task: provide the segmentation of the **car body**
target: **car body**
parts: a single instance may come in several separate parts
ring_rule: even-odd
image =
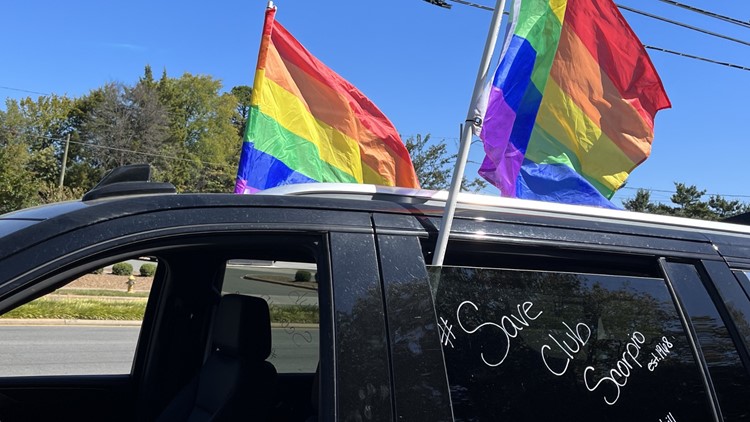
[[[746,226],[465,194],[460,197],[443,267],[430,266],[445,202],[445,193],[355,185],[304,185],[283,187],[256,195],[192,194],[150,193],[148,185],[118,191],[127,181],[114,181],[105,195],[0,215],[0,313],[51,294],[82,275],[123,260],[147,257],[158,264],[142,322],[133,336],[132,358],[117,370],[89,368],[80,373],[29,362],[18,373],[0,364],[0,420],[153,420],[159,418],[185,383],[204,365],[217,304],[222,296],[233,293],[262,297],[272,306],[273,344],[269,360],[277,369],[270,420],[476,421],[495,420],[646,420],[659,421],[750,420],[750,230]],[[315,322],[274,314],[274,309],[296,308],[317,313]],[[93,330],[83,336],[101,337],[102,357],[108,349],[105,335]],[[60,352],[54,359],[74,358],[79,352]],[[29,358],[34,349],[11,349]],[[22,358],[4,353],[4,363]],[[301,273],[308,281],[293,281]]]

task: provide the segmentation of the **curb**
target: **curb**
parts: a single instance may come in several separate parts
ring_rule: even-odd
[[[118,320],[92,320],[70,319],[40,319],[0,318],[0,326],[140,326],[142,321]]]

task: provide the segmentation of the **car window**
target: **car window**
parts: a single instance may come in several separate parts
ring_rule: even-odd
[[[676,307],[665,281],[659,278],[550,271],[527,271],[470,267],[432,268],[432,285],[456,421],[512,420],[517,421],[559,420],[591,421],[710,420],[712,415],[702,377]]]
[[[235,293],[250,295],[262,298],[268,303],[271,316],[272,332],[272,347],[269,359],[279,373],[315,373],[319,358],[319,319],[317,267],[314,263],[266,260],[231,260],[226,263],[225,273],[222,285],[222,294]]]
[[[746,403],[750,392],[750,377],[739,356],[737,346],[730,335],[725,320],[707,290],[701,272],[692,264],[676,262],[665,262],[664,266],[693,326],[700,349],[708,368],[721,409],[722,415],[725,421],[745,421],[750,417]],[[727,320],[734,320],[740,337],[750,331],[750,327],[740,312],[725,302],[724,306],[728,313]]]
[[[67,375],[107,375],[130,374],[143,317],[158,262],[133,257],[132,259],[115,262],[78,277],[53,291],[7,312],[0,316],[0,377]]]
[[[735,271],[735,273],[742,287],[749,299],[750,299],[750,271],[744,270],[746,271]]]

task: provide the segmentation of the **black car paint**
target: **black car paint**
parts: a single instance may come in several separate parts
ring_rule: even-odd
[[[129,253],[157,240],[165,244],[221,234],[264,233],[312,233],[326,235],[330,252],[331,301],[333,321],[320,321],[330,324],[330,359],[321,364],[322,389],[332,401],[320,411],[331,420],[451,420],[452,416],[447,382],[425,264],[439,224],[441,208],[399,204],[388,201],[359,201],[328,198],[218,195],[163,195],[111,199],[42,208],[0,216],[0,227],[5,226],[0,253],[0,309],[8,309],[54,288],[57,282],[80,270],[79,264],[87,260],[94,269],[97,256]],[[535,251],[548,255],[572,250],[597,256],[604,267],[608,257],[629,257],[636,261],[662,257],[675,261],[702,262],[709,289],[717,303],[724,320],[743,319],[727,326],[747,372],[748,368],[747,336],[735,326],[749,323],[748,301],[725,262],[735,263],[738,268],[750,268],[750,236],[707,233],[652,224],[613,221],[603,218],[563,218],[547,214],[466,209],[458,211],[452,234],[453,248],[448,250],[446,265],[468,259],[456,245],[482,245],[479,249],[520,250],[520,256]],[[0,391],[40,385],[75,395],[80,385],[90,383],[96,391],[128,391],[128,387],[122,379],[82,378],[64,380],[3,382]]]

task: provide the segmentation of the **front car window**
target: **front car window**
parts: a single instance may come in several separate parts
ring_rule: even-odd
[[[111,375],[130,374],[143,318],[158,262],[140,257],[134,257],[105,265],[79,277],[45,295],[0,315],[0,357],[0,377],[76,375]]]

